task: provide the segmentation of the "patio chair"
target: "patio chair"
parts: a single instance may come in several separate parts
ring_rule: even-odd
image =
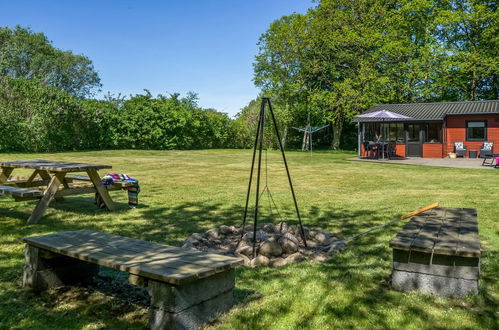
[[[480,158],[483,158],[494,155],[493,154],[493,142],[489,141],[485,141],[480,149]]]
[[[455,152],[457,156],[465,157],[467,149],[463,142],[454,142]]]
[[[362,156],[365,157],[369,157],[371,149],[369,146],[369,142],[367,141],[365,141],[362,143],[363,147],[363,151]]]
[[[363,157],[371,158],[375,158],[375,152],[376,154],[375,146],[374,142],[370,141],[367,141],[363,142]]]
[[[388,145],[388,158],[395,158],[397,157],[396,152],[396,142],[390,142]]]

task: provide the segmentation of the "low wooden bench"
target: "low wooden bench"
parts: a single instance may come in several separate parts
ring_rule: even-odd
[[[475,209],[437,208],[414,217],[403,228],[390,243],[393,253],[392,288],[403,291],[421,290],[425,292],[445,296],[463,296],[477,293],[480,270],[480,242],[478,232],[477,214]]]
[[[133,284],[146,287],[151,298],[151,305],[149,311],[149,325],[151,329],[197,329],[207,322],[212,321],[232,306],[233,302],[232,292],[235,282],[234,267],[242,262],[242,259],[180,248],[89,230],[78,230],[33,237],[22,238],[26,245],[23,284],[38,291],[56,286],[72,284],[83,281],[97,274],[99,265],[116,269],[129,273],[129,281]]]
[[[43,191],[34,189],[24,188],[12,186],[8,186],[2,185],[0,187],[0,194],[8,195],[14,197],[14,198],[25,199],[34,199],[41,198],[43,195]]]

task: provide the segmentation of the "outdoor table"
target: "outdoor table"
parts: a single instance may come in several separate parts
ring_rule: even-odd
[[[387,149],[389,142],[376,142],[375,145],[376,145],[378,150],[377,155],[377,159],[380,159],[379,154],[379,152],[381,149],[382,159],[385,159],[384,154]]]
[[[8,194],[9,192],[9,187],[20,187],[18,189],[36,193],[39,191],[40,195],[33,194],[27,195],[26,199],[40,198],[39,202],[28,219],[27,223],[37,223],[45,211],[52,200],[61,196],[74,195],[92,192],[94,191],[98,193],[109,210],[114,210],[114,205],[108,191],[101,182],[98,170],[105,169],[111,169],[113,166],[106,165],[66,162],[39,160],[30,160],[28,161],[22,161],[0,162],[1,173],[0,174],[0,184]],[[73,180],[66,178],[66,174],[73,172],[86,172],[90,182],[94,185],[89,189],[71,187],[69,183]],[[26,180],[16,181],[8,181],[9,177],[15,168],[33,169],[34,170],[30,177]],[[46,186],[43,192],[38,190],[28,190],[23,188],[35,187]],[[24,200],[24,195],[17,194],[16,200]],[[35,180],[38,175],[42,180]]]

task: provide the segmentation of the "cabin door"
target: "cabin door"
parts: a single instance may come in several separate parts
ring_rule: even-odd
[[[424,139],[424,125],[418,124],[406,124],[406,153],[407,157],[422,157],[422,143]]]

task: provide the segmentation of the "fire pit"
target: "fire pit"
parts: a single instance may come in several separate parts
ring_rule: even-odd
[[[284,221],[277,224],[265,223],[259,224],[256,235],[255,256],[253,252],[253,227],[247,226],[241,239],[242,228],[224,225],[209,230],[203,233],[194,233],[183,243],[182,247],[240,257],[244,259],[244,267],[257,267],[266,266],[277,267],[301,261],[323,262],[328,260],[335,254],[345,248],[345,243],[338,240],[334,234],[328,232],[310,229],[304,226],[304,231],[307,243],[305,248],[298,226],[289,225]]]

